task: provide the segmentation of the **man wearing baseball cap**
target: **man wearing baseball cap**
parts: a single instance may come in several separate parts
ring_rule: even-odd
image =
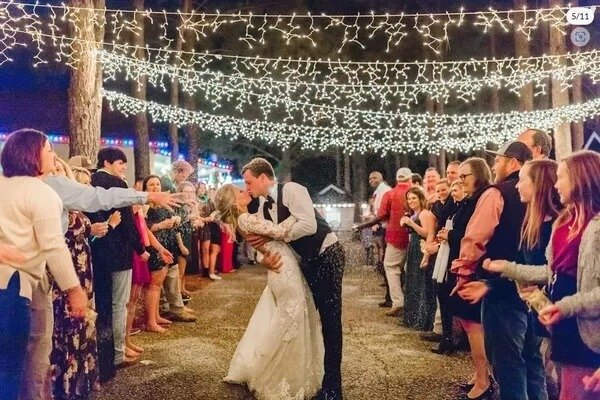
[[[490,273],[482,268],[483,260],[487,258],[515,261],[519,253],[520,229],[525,216],[526,206],[521,202],[516,186],[520,169],[525,163],[533,158],[532,152],[524,142],[510,141],[501,146],[498,151],[486,151],[495,158],[492,170],[495,174],[495,185],[489,187],[479,198],[474,212],[467,226],[465,235],[461,242],[459,258],[452,262],[451,270],[459,276],[455,290],[462,298],[472,303],[482,302],[481,320],[483,325],[486,355],[493,367],[495,377],[498,384],[501,399],[528,399],[528,393],[545,393],[544,372],[539,348],[541,340],[534,335],[527,309],[518,294],[515,283],[497,274]],[[481,396],[486,392],[491,393],[491,385],[488,389],[479,387],[476,396]]]
[[[406,255],[408,244],[408,232],[405,227],[400,225],[400,220],[407,211],[406,196],[407,191],[411,188],[412,171],[408,168],[399,168],[396,174],[396,178],[397,182],[396,186],[385,194],[382,200],[378,215],[375,219],[355,227],[356,230],[372,226],[385,220],[388,224],[385,236],[386,244],[386,248],[384,258],[384,266],[392,303],[392,308],[385,313],[389,316],[400,316],[404,303],[404,299],[401,282],[401,276],[406,260]]]

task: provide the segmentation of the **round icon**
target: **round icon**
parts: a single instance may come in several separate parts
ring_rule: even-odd
[[[586,45],[587,45],[590,40],[590,34],[588,30],[586,28],[582,27],[577,27],[572,30],[570,37],[571,41],[575,46],[582,47]]]

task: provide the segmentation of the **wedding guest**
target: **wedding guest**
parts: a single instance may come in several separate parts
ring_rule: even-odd
[[[458,181],[459,169],[461,162],[456,160],[449,162],[446,169],[446,178],[450,184],[455,183],[453,182]]]
[[[396,174],[397,185],[393,189],[385,193],[377,218],[366,223],[361,224],[354,227],[355,230],[364,229],[384,221],[388,224],[386,231],[386,248],[384,256],[384,265],[389,289],[392,301],[392,308],[384,314],[390,316],[400,316],[404,303],[404,296],[402,288],[402,276],[406,260],[406,256],[409,239],[408,231],[400,223],[402,216],[406,213],[408,208],[406,204],[406,194],[411,187],[411,181],[412,173],[409,168],[400,168]]]
[[[37,400],[41,397],[51,398],[51,385],[49,380],[50,356],[52,345],[53,308],[50,287],[45,274],[41,282],[32,293],[31,322],[31,332],[28,348],[24,379],[28,384],[21,387],[20,400]],[[175,207],[181,202],[176,196],[168,193],[151,193],[137,192],[131,189],[115,188],[106,189],[82,184],[59,175],[47,175],[43,181],[59,195],[62,201],[61,226],[66,233],[69,222],[69,211],[95,212],[101,210],[107,210],[134,204],[143,204],[148,202]],[[86,156],[75,156],[69,159],[69,164],[84,168],[90,168],[94,167]],[[100,380],[108,380],[114,376],[114,366],[109,359],[112,369],[100,368]],[[110,336],[100,335],[100,342],[109,337],[112,342],[112,332]]]
[[[435,188],[437,183],[441,177],[439,173],[435,167],[428,167],[425,173],[424,182],[424,187],[426,198],[429,203],[434,203],[437,199],[436,192]]]
[[[221,229],[218,222],[215,219],[215,214],[211,213],[208,218],[210,222],[208,224],[210,232],[209,261],[208,267],[209,269],[209,278],[213,280],[220,280],[223,278],[216,274],[218,257],[221,252],[221,239],[222,241],[221,233]],[[212,189],[209,189],[208,194],[210,200],[214,205],[214,199],[216,191]]]
[[[542,130],[538,129],[527,129],[518,136],[517,140],[525,144],[532,152],[534,160],[545,159],[549,157],[552,149],[552,140],[549,134]]]
[[[431,349],[432,352],[438,354],[444,354],[448,355],[453,353],[455,349],[453,337],[453,314],[450,297],[450,294],[455,285],[455,276],[449,270],[449,263],[454,259],[448,250],[448,256],[444,263],[446,270],[446,278],[441,282],[437,283],[436,288],[442,326],[442,336],[436,348]],[[443,226],[440,230],[448,228],[452,225],[452,220],[465,196],[462,185],[461,180],[455,180],[450,186],[450,198],[446,201],[452,201],[455,206],[450,209]],[[431,254],[437,253],[440,246],[440,240],[429,244],[425,249]],[[436,259],[436,263],[441,261]],[[426,339],[422,335],[421,339]]]
[[[520,335],[511,335],[521,323],[520,316],[527,316],[525,306],[519,296],[514,283],[481,269],[481,263],[486,255],[496,258],[513,260],[517,259],[521,226],[524,220],[526,207],[521,201],[516,187],[519,177],[519,172],[524,163],[532,159],[532,154],[525,144],[517,141],[506,142],[498,151],[486,151],[496,157],[493,168],[495,175],[495,185],[484,192],[478,202],[461,245],[461,253],[459,259],[454,262],[452,268],[458,275],[457,287],[459,295],[464,299],[473,303],[482,302],[481,315],[486,353],[493,367],[494,375],[498,384],[501,399],[523,398],[527,396],[527,390],[515,376],[515,365],[521,358],[520,349],[526,330]],[[472,281],[476,272],[478,280]]]
[[[436,218],[438,227],[441,228],[445,223],[446,219],[444,213],[444,208],[450,196],[450,186],[448,180],[444,178],[439,180],[438,181],[435,186],[436,200],[431,203],[431,211]]]
[[[379,241],[378,245],[382,250],[381,255],[377,261],[376,267],[378,272],[383,275],[386,292],[384,302],[380,303],[380,306],[387,308],[392,307],[392,302],[389,290],[387,279],[385,272],[383,256],[385,252],[386,243],[385,238],[387,224],[384,220],[381,224],[378,224],[366,229],[370,229],[375,239]],[[375,190],[372,196],[373,202],[373,212],[376,217],[378,215],[384,195],[392,189],[385,181],[382,174],[377,171],[373,171],[369,176],[369,184]]]
[[[491,186],[491,172],[486,161],[480,158],[470,158],[460,164],[459,177],[465,197],[460,203],[452,219],[452,229],[443,228],[437,235],[439,240],[447,241],[449,248],[449,281],[456,282],[457,277],[455,272],[452,268],[462,251],[462,243],[466,233],[468,224],[472,217],[480,197]],[[467,336],[470,346],[471,355],[474,366],[474,377],[460,388],[468,392],[465,396],[472,399],[487,395],[491,391],[491,387],[488,370],[488,362],[485,352],[484,345],[483,328],[481,324],[481,311],[480,304],[472,304],[464,300],[455,293],[450,293],[450,306],[452,313],[459,321]]]
[[[56,282],[52,281],[53,297],[54,321],[52,340],[52,351],[50,355],[52,390],[54,399],[89,399],[98,383],[97,349],[96,342],[97,338],[94,318],[84,320],[69,317],[68,299],[66,295],[60,292]],[[88,241],[89,236],[103,237],[108,231],[108,224],[114,229],[120,222],[120,216],[117,212],[109,217],[108,223],[99,223],[91,224],[90,220],[80,211],[69,211],[69,225],[65,237],[76,272],[88,298],[88,306],[92,308],[94,294],[92,273],[91,252]],[[56,157],[56,165],[55,174],[64,176],[70,179],[74,179],[74,175],[67,163]]]
[[[0,219],[2,223],[2,245],[7,246],[10,252],[0,264],[0,399],[16,400],[22,386],[28,385],[24,375],[25,368],[36,368],[25,376],[41,376],[49,372],[45,365],[27,365],[29,336],[32,332],[31,307],[38,305],[32,302],[32,297],[44,279],[46,265],[58,286],[67,293],[71,316],[83,319],[88,311],[87,296],[81,286],[66,244],[61,226],[62,202],[56,193],[42,180],[55,170],[55,154],[47,137],[43,133],[30,129],[22,129],[9,135],[2,152],[0,161],[4,172],[0,179]]]
[[[410,236],[407,252],[406,277],[404,296],[405,301],[402,322],[404,326],[424,331],[432,331],[436,304],[435,293],[432,278],[432,266],[429,261],[424,259],[421,249],[421,240],[433,241],[436,231],[436,219],[432,212],[428,210],[428,204],[423,192],[417,188],[410,188],[406,194],[406,202],[410,212],[401,218],[400,225],[409,230]]]
[[[171,319],[175,319],[181,322],[192,322],[193,318],[186,318],[187,313],[182,313],[186,308],[181,294],[180,277],[178,264],[168,265],[167,274],[164,280],[162,292],[163,294],[160,299],[160,310],[165,314],[171,314]],[[186,160],[178,160],[171,164],[171,175],[160,178],[162,190],[175,193],[177,186],[189,179],[190,175],[194,172],[194,168]],[[180,254],[179,250],[172,254],[177,258]]]
[[[159,299],[169,267],[173,265],[177,268],[176,262],[167,263],[156,253],[152,252],[148,263],[152,276],[147,298],[147,307],[148,321],[146,327],[149,332],[163,333],[167,330],[160,325],[170,325],[172,320],[184,322],[192,322],[197,319],[185,309],[178,284],[175,292],[165,291],[165,295],[169,304],[170,319],[162,318],[159,313]],[[165,208],[150,205],[146,213],[146,222],[149,229],[156,237],[161,246],[171,253],[175,260],[179,255],[179,249],[177,241],[177,232],[178,218],[175,213]],[[143,189],[149,192],[158,192],[162,190],[160,178],[155,175],[150,175],[144,179]]]
[[[95,239],[91,243],[92,255],[94,262],[94,275],[96,308],[98,313],[98,331],[99,339],[98,347],[100,367],[110,369],[110,357],[115,366],[124,367],[133,364],[138,359],[126,356],[126,348],[127,306],[131,291],[133,255],[134,251],[143,259],[148,259],[149,255],[142,244],[134,221],[132,207],[127,207],[87,214],[92,222],[105,222],[113,212],[120,211],[122,221],[114,230],[110,230],[104,237]],[[106,189],[114,187],[121,188],[128,188],[126,183],[121,177],[127,169],[127,158],[123,151],[115,147],[102,148],[98,153],[97,170],[92,176],[91,182],[92,186],[102,187]],[[113,333],[113,349],[108,349],[110,338],[104,344],[104,338],[111,324]]]
[[[199,205],[196,199],[196,188],[192,183],[187,181],[180,184],[177,188],[177,192],[182,194],[183,204],[178,211],[181,221],[179,228],[180,235],[178,241],[179,250],[178,261],[181,294],[184,301],[190,299],[190,295],[185,286],[185,275],[187,266],[191,261],[192,249],[195,245],[194,240],[194,231],[203,224],[200,219],[199,209]]]
[[[71,169],[73,173],[74,179],[78,182],[84,185],[91,186],[91,175],[90,171],[83,168],[77,167],[71,167]]]
[[[230,234],[232,231],[231,227],[225,224],[221,223],[220,225],[221,229],[221,273],[230,273],[234,271],[233,266],[233,252],[235,239],[235,235]]]
[[[412,186],[413,187],[417,187],[422,189],[423,190],[424,190],[423,185],[423,179],[421,175],[417,173],[413,173],[411,178]]]
[[[529,266],[503,260],[484,263],[484,268],[493,272],[499,272],[504,277],[531,284],[545,284],[551,304],[541,309],[539,317],[540,321],[550,328],[551,359],[561,365],[561,400],[595,398],[585,388],[585,379],[600,367],[600,295],[600,262],[598,258],[600,247],[600,166],[600,154],[589,151],[579,151],[565,158],[558,166],[556,188],[564,207],[553,226],[552,234],[546,254],[548,262],[546,266]]]

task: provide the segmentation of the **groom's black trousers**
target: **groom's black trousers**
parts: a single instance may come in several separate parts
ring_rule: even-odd
[[[327,248],[313,260],[302,264],[302,269],[314,298],[316,307],[320,314],[323,337],[325,347],[323,389],[341,392],[342,331],[342,281],[345,259],[343,248],[338,242]]]

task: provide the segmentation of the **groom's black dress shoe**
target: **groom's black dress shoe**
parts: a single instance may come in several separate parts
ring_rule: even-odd
[[[328,389],[321,389],[316,395],[313,400],[342,400],[342,395],[341,391],[334,390]]]

